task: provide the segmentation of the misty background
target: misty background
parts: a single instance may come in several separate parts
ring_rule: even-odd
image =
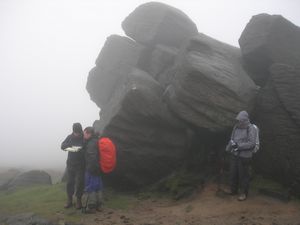
[[[81,122],[84,127],[92,125],[93,121],[98,118],[99,109],[90,99],[85,87],[89,70],[93,68],[95,60],[99,53],[107,37],[112,34],[125,35],[120,26],[125,17],[139,5],[149,1],[139,0],[115,0],[108,1],[88,0],[0,0],[0,101],[1,105],[0,116],[1,133],[0,138],[0,168],[5,166],[23,168],[64,168],[67,153],[60,150],[60,145],[66,136],[71,133],[73,122]],[[178,8],[187,14],[196,24],[200,32],[231,45],[238,46],[238,38],[252,16],[261,13],[280,14],[295,24],[300,26],[300,1],[296,0],[202,0],[163,0],[162,2]]]

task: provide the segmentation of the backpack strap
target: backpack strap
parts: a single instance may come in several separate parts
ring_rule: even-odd
[[[259,131],[258,127],[254,124],[250,124],[247,129],[247,136],[249,136],[249,130],[251,126],[255,129],[256,134],[255,141],[255,147],[253,148],[253,152],[256,153],[258,151],[260,143],[259,138]]]

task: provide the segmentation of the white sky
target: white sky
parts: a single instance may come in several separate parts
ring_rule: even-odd
[[[66,159],[66,153],[60,150],[60,143],[71,131],[72,122],[81,122],[84,127],[92,124],[94,120],[98,118],[98,107],[90,100],[85,88],[88,72],[94,65],[95,60],[102,47],[107,36],[114,34],[124,35],[121,29],[121,23],[125,17],[139,5],[149,1],[137,0],[112,0],[108,1],[91,0],[0,0],[0,123],[1,127],[0,144],[0,166],[31,166],[36,168],[53,167],[63,167]],[[300,0],[254,0],[250,1],[238,0],[164,0],[163,2],[183,10],[196,24],[199,31],[226,43],[238,46],[238,39],[242,31],[252,16],[261,13],[280,14],[295,24],[300,26]]]

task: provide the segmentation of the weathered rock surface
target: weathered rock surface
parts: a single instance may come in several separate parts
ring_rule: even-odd
[[[140,43],[147,45],[162,44],[175,47],[180,47],[183,41],[198,33],[197,27],[186,14],[179,10],[170,6],[166,5],[162,3],[155,2],[151,2],[139,6],[122,22],[122,27],[126,34],[128,36]]]
[[[257,87],[242,68],[241,63],[241,55],[239,49],[229,45],[222,43],[203,34],[200,34],[191,39],[179,56],[175,68],[173,68],[174,74],[171,84],[167,89],[168,103],[170,107],[176,114],[187,122],[195,126],[213,131],[219,131],[233,126],[236,114],[241,110],[245,109],[250,110],[253,106],[254,102],[254,98],[257,92]]]
[[[96,61],[96,67],[91,70],[88,77],[86,88],[89,93],[92,100],[101,108],[108,102],[116,88],[119,84],[123,82],[123,78],[125,79],[127,74],[131,71],[131,68],[137,66],[139,62],[141,54],[142,54],[143,46],[140,45],[126,37],[115,35],[111,35],[113,36],[108,37],[106,42],[99,55]]]
[[[155,47],[151,48],[147,48],[147,54],[144,54],[143,61],[144,62],[139,64],[140,68],[147,72],[164,87],[166,87],[169,83],[169,79],[164,75],[167,71],[168,69],[172,67],[179,52],[179,49],[173,47],[169,47],[164,45],[156,45]]]
[[[49,174],[44,171],[36,170],[30,170],[32,171],[25,172],[18,176],[6,185],[7,190],[8,189],[12,189],[17,187],[30,186],[38,184],[41,185],[50,185],[52,184],[51,177]]]
[[[299,65],[300,59],[300,28],[289,21],[280,15],[259,14],[253,17],[247,25],[241,35],[239,42],[246,65],[250,72],[250,74],[254,81],[261,86],[265,84],[269,76],[269,67],[274,63],[285,63],[292,66]]]
[[[257,122],[260,126],[262,147],[258,159],[257,165],[262,172],[285,184],[286,186],[291,188],[294,193],[300,194],[300,140],[300,104],[299,100],[300,92],[300,70],[288,65],[280,64],[274,64],[271,68],[270,78],[266,86],[262,90],[259,96],[257,112]]]
[[[148,53],[152,54],[152,51],[133,41],[127,38],[115,35],[108,38],[96,61],[96,66],[89,74],[87,85],[87,89],[93,101],[101,108],[100,115],[101,120],[95,121],[94,126],[98,132],[113,139],[118,148],[118,159],[117,168],[113,174],[111,182],[117,184],[114,186],[125,188],[141,186],[155,181],[164,176],[177,167],[181,161],[184,150],[185,140],[185,126],[182,126],[169,112],[166,105],[163,100],[163,94],[164,90],[160,84],[152,78],[156,72],[151,75],[137,68],[142,68]],[[164,65],[151,67],[151,63],[148,68],[155,68],[151,71],[162,71]],[[157,49],[168,49],[166,48],[158,47]]]
[[[111,99],[108,105],[101,110],[99,126],[99,129],[95,123],[96,130],[103,130],[102,135],[110,137],[116,145],[118,152],[117,167],[113,174],[109,176],[111,183],[120,188],[129,188],[142,186],[158,180],[171,172],[180,165],[185,149],[186,142],[185,127],[171,115],[163,101],[163,88],[150,75],[143,71],[134,68],[128,75],[128,79],[120,87],[116,89],[115,94]]]

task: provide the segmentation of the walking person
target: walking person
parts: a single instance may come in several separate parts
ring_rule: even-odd
[[[80,123],[73,123],[73,132],[65,138],[61,145],[61,150],[68,151],[67,166],[66,170],[67,174],[66,193],[67,191],[67,201],[64,207],[69,208],[73,206],[73,196],[75,193],[76,199],[76,209],[82,209],[82,204],[81,199],[83,194],[84,186],[84,178],[85,164],[83,148],[83,134],[82,127]]]
[[[249,189],[250,177],[250,167],[252,158],[256,145],[256,141],[258,133],[258,129],[255,125],[250,123],[249,116],[246,111],[242,111],[238,113],[236,118],[237,122],[232,131],[231,139],[226,147],[226,151],[230,152],[231,156],[230,157],[230,194],[233,195],[239,194],[238,200],[243,201],[247,199]]]

